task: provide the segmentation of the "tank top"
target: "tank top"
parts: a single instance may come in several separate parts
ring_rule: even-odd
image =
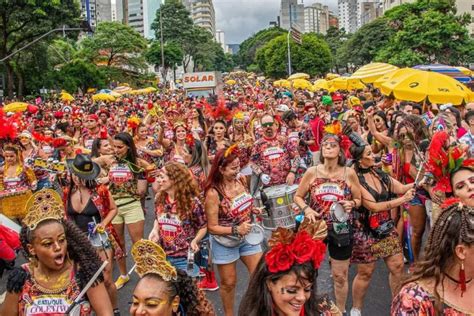
[[[330,208],[333,203],[339,201],[352,199],[352,195],[349,187],[347,183],[347,167],[344,167],[344,178],[342,179],[318,177],[317,172],[317,166],[316,169],[316,177],[309,187],[310,197],[310,207],[317,212],[322,212],[322,217],[326,222],[328,228],[332,227],[332,218],[330,214]]]
[[[77,279],[76,274],[74,269],[71,271],[69,284],[64,289],[60,289],[56,291],[51,291],[38,284],[31,272],[28,264],[25,264],[21,267],[28,272],[29,276],[26,280],[19,296],[19,316],[29,316],[33,315],[42,316],[63,316],[67,310],[80,293],[81,289]],[[91,314],[91,310],[87,301],[83,301],[80,307],[81,311],[79,315],[82,316],[87,316]]]
[[[73,207],[71,201],[71,195],[68,199],[67,211],[68,215],[76,224],[82,232],[88,233],[88,222],[94,222],[94,218],[98,224],[101,220],[100,213],[95,204],[93,202],[91,197],[84,208],[81,212],[77,212]]]
[[[218,221],[219,225],[227,227],[234,225],[239,225],[249,219],[250,219],[250,214],[253,209],[253,198],[249,192],[245,188],[241,193],[236,196],[232,198],[228,197],[223,190],[216,187],[213,188],[218,192],[220,202],[219,205]],[[245,179],[242,177],[237,180],[246,188]]]

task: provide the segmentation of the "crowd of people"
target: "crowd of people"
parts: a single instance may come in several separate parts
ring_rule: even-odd
[[[392,304],[384,311],[395,316],[422,315],[474,315],[474,179],[474,103],[459,105],[404,102],[382,94],[375,88],[347,91],[308,91],[272,87],[271,82],[235,78],[237,83],[225,86],[222,94],[206,98],[189,95],[183,90],[163,90],[145,95],[125,96],[113,102],[92,101],[90,94],[76,95],[74,101],[64,102],[56,97],[35,100],[38,104],[16,114],[0,110],[0,274],[8,285],[0,315],[91,315],[192,315],[216,315],[204,292],[219,290],[225,315],[363,315],[367,291],[378,260],[383,260],[387,268]],[[244,263],[250,280],[237,313],[234,309],[238,259]],[[134,270],[141,276],[132,293],[130,311],[119,310],[120,290],[130,279],[129,271]],[[328,253],[333,289],[317,289],[318,269]],[[1,224],[3,218],[21,226],[16,239],[14,230]],[[154,219],[151,231],[145,231],[145,217],[151,211]],[[126,264],[126,254],[132,254],[134,269]],[[356,276],[350,281],[349,266],[356,266]],[[126,233],[134,246],[126,250]],[[28,261],[20,266],[20,250]],[[352,307],[347,304],[350,287],[352,291]],[[114,281],[114,263],[120,273]]]

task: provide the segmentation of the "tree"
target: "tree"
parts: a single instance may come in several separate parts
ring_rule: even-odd
[[[94,64],[83,60],[77,59],[65,65],[54,75],[56,86],[71,92],[75,92],[79,88],[85,91],[90,87],[104,88],[106,80],[105,71],[101,69]]]
[[[348,38],[348,34],[345,32],[344,28],[340,29],[331,25],[327,31],[324,37],[330,48],[332,56],[332,66],[338,74],[339,68],[343,66],[344,64],[341,59],[338,55],[338,51],[340,51],[341,47]]]
[[[279,27],[271,27],[260,31],[248,38],[241,43],[239,51],[237,55],[237,59],[239,64],[242,68],[247,69],[252,64],[256,64],[256,54],[259,48],[263,47],[266,44],[273,39],[283,34],[286,34],[287,31]]]
[[[95,33],[92,37],[86,38],[81,42],[84,56],[92,62],[103,64],[107,67],[115,67],[123,70],[128,69],[132,69],[136,71],[144,70],[146,66],[143,54],[147,46],[147,42],[139,33],[129,26],[121,24],[120,22],[100,22],[97,27]]]
[[[0,37],[0,60],[42,35],[63,24],[68,24],[72,26],[78,25],[78,19],[80,16],[80,9],[77,1],[73,0],[51,0],[47,1],[37,0],[20,1],[12,0],[0,0],[0,30],[2,30]],[[14,59],[9,59],[4,62],[7,78],[7,92],[10,97],[13,95],[14,85]]]
[[[375,58],[377,54],[388,42],[395,32],[389,25],[387,19],[383,17],[376,19],[373,21],[364,25],[356,32],[350,36],[348,40],[344,42],[337,52],[337,58],[346,64],[349,63],[357,67],[372,62]]]
[[[325,74],[330,69],[331,61],[331,53],[328,44],[314,33],[303,34],[302,41],[302,45],[297,44],[291,39],[290,44],[292,64],[292,68],[293,72],[304,72],[313,76]],[[285,77],[287,74],[287,35],[280,35],[258,50],[256,59],[260,69],[264,71],[265,75],[275,78]]]
[[[162,74],[163,78],[166,78],[168,70],[171,69],[175,70],[176,66],[181,66],[183,57],[183,52],[180,46],[176,43],[171,42],[165,44],[163,48],[164,54],[164,69],[162,69]],[[161,46],[159,41],[153,41],[151,45],[147,51],[145,55],[146,60],[150,63],[156,66],[161,66],[162,62],[161,50]]]
[[[414,3],[408,3],[387,11],[386,15],[389,25],[396,31],[385,46],[378,53],[376,59],[386,61],[401,66],[412,66],[416,64],[429,63],[459,64],[469,62],[470,53],[474,48],[474,42],[470,38],[466,27],[470,22],[471,18],[468,14],[461,16],[457,16],[454,1],[448,0],[419,0]]]

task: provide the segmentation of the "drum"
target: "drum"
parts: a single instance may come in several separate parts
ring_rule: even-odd
[[[337,202],[333,202],[330,208],[330,212],[331,216],[335,222],[341,223],[345,222],[349,219],[349,215],[341,204]]]
[[[264,237],[264,230],[260,225],[253,223],[250,232],[246,235],[244,237],[245,241],[251,245],[258,245],[263,241]]]
[[[14,231],[19,234],[20,234],[21,228],[22,227],[4,215],[2,214],[0,214],[0,225],[2,225]]]
[[[296,190],[295,189],[284,184],[285,185],[279,185],[264,189],[263,191],[266,196],[267,201],[265,201],[265,197],[257,196],[256,198],[263,206],[267,206],[267,212],[262,214],[262,224],[265,229],[274,230],[279,227],[287,228],[291,228],[295,227],[294,213],[291,206],[292,198]],[[291,196],[291,203],[289,200],[289,196]]]

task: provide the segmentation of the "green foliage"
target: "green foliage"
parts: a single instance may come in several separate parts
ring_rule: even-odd
[[[161,39],[160,17],[160,11],[163,18],[162,24],[163,34],[163,41],[168,42],[172,41],[183,45],[186,41],[192,37],[194,24],[190,16],[190,13],[180,1],[167,1],[156,11],[156,17],[151,27],[155,32],[156,39]]]
[[[165,68],[173,68],[177,66],[181,65],[183,57],[183,52],[180,46],[176,43],[171,42],[165,44],[163,48],[164,54],[164,64]],[[153,41],[151,45],[145,54],[145,59],[146,57],[147,62],[156,66],[161,66],[162,62],[161,53],[161,46],[159,41]]]
[[[13,0],[0,0],[0,42],[0,59],[6,56],[30,42],[32,40],[64,24],[74,27],[79,25],[80,10],[78,2],[74,0],[56,0],[52,1],[34,0],[23,1]],[[18,94],[21,94],[25,83],[23,76],[20,72],[22,67],[18,65],[18,61],[26,62],[24,58],[37,48],[31,47],[23,52],[24,56],[16,56],[6,61],[4,65],[6,70],[8,87],[7,92],[11,97],[16,84]],[[56,33],[41,41],[45,42],[61,33]]]
[[[102,88],[105,87],[105,80],[106,78],[105,71],[94,64],[83,60],[75,60],[62,67],[54,76],[56,82],[56,86],[71,92],[76,92],[79,88],[85,91],[90,87]]]
[[[389,27],[387,18],[382,17],[364,25],[339,47],[337,54],[340,60],[348,62],[357,66],[364,65],[374,60],[379,50],[385,46],[395,31]]]
[[[301,46],[290,40],[290,44],[292,64],[292,72],[305,72],[312,76],[321,75],[329,71],[331,63],[331,53],[328,44],[322,39],[315,34],[303,34],[303,42]],[[280,35],[258,50],[256,58],[259,68],[263,70],[266,75],[275,78],[285,77],[287,74],[287,35]]]
[[[327,31],[324,37],[330,48],[332,56],[332,67],[334,67],[336,72],[339,72],[339,68],[343,66],[344,64],[343,58],[339,54],[344,43],[348,39],[348,35],[344,29],[338,29],[337,27],[331,26]]]
[[[81,43],[86,58],[92,62],[104,62],[107,67],[128,68],[137,71],[143,70],[146,66],[144,58],[142,55],[145,51],[147,44],[146,40],[136,31],[132,28],[119,22],[102,22],[97,25],[96,31],[92,37],[85,38]]]
[[[259,48],[263,47],[266,44],[273,39],[283,34],[286,34],[287,31],[281,28],[277,27],[271,27],[260,31],[250,37],[241,43],[239,51],[237,55],[237,59],[240,66],[249,70],[248,67],[256,62],[256,54]]]
[[[425,63],[461,64],[469,61],[469,56],[474,44],[465,26],[471,21],[469,15],[461,16],[455,16],[455,7],[448,1],[420,1],[410,4],[405,4],[387,12],[387,16],[389,23],[396,31],[385,46],[378,53],[376,59],[386,61],[401,66],[410,66]]]

